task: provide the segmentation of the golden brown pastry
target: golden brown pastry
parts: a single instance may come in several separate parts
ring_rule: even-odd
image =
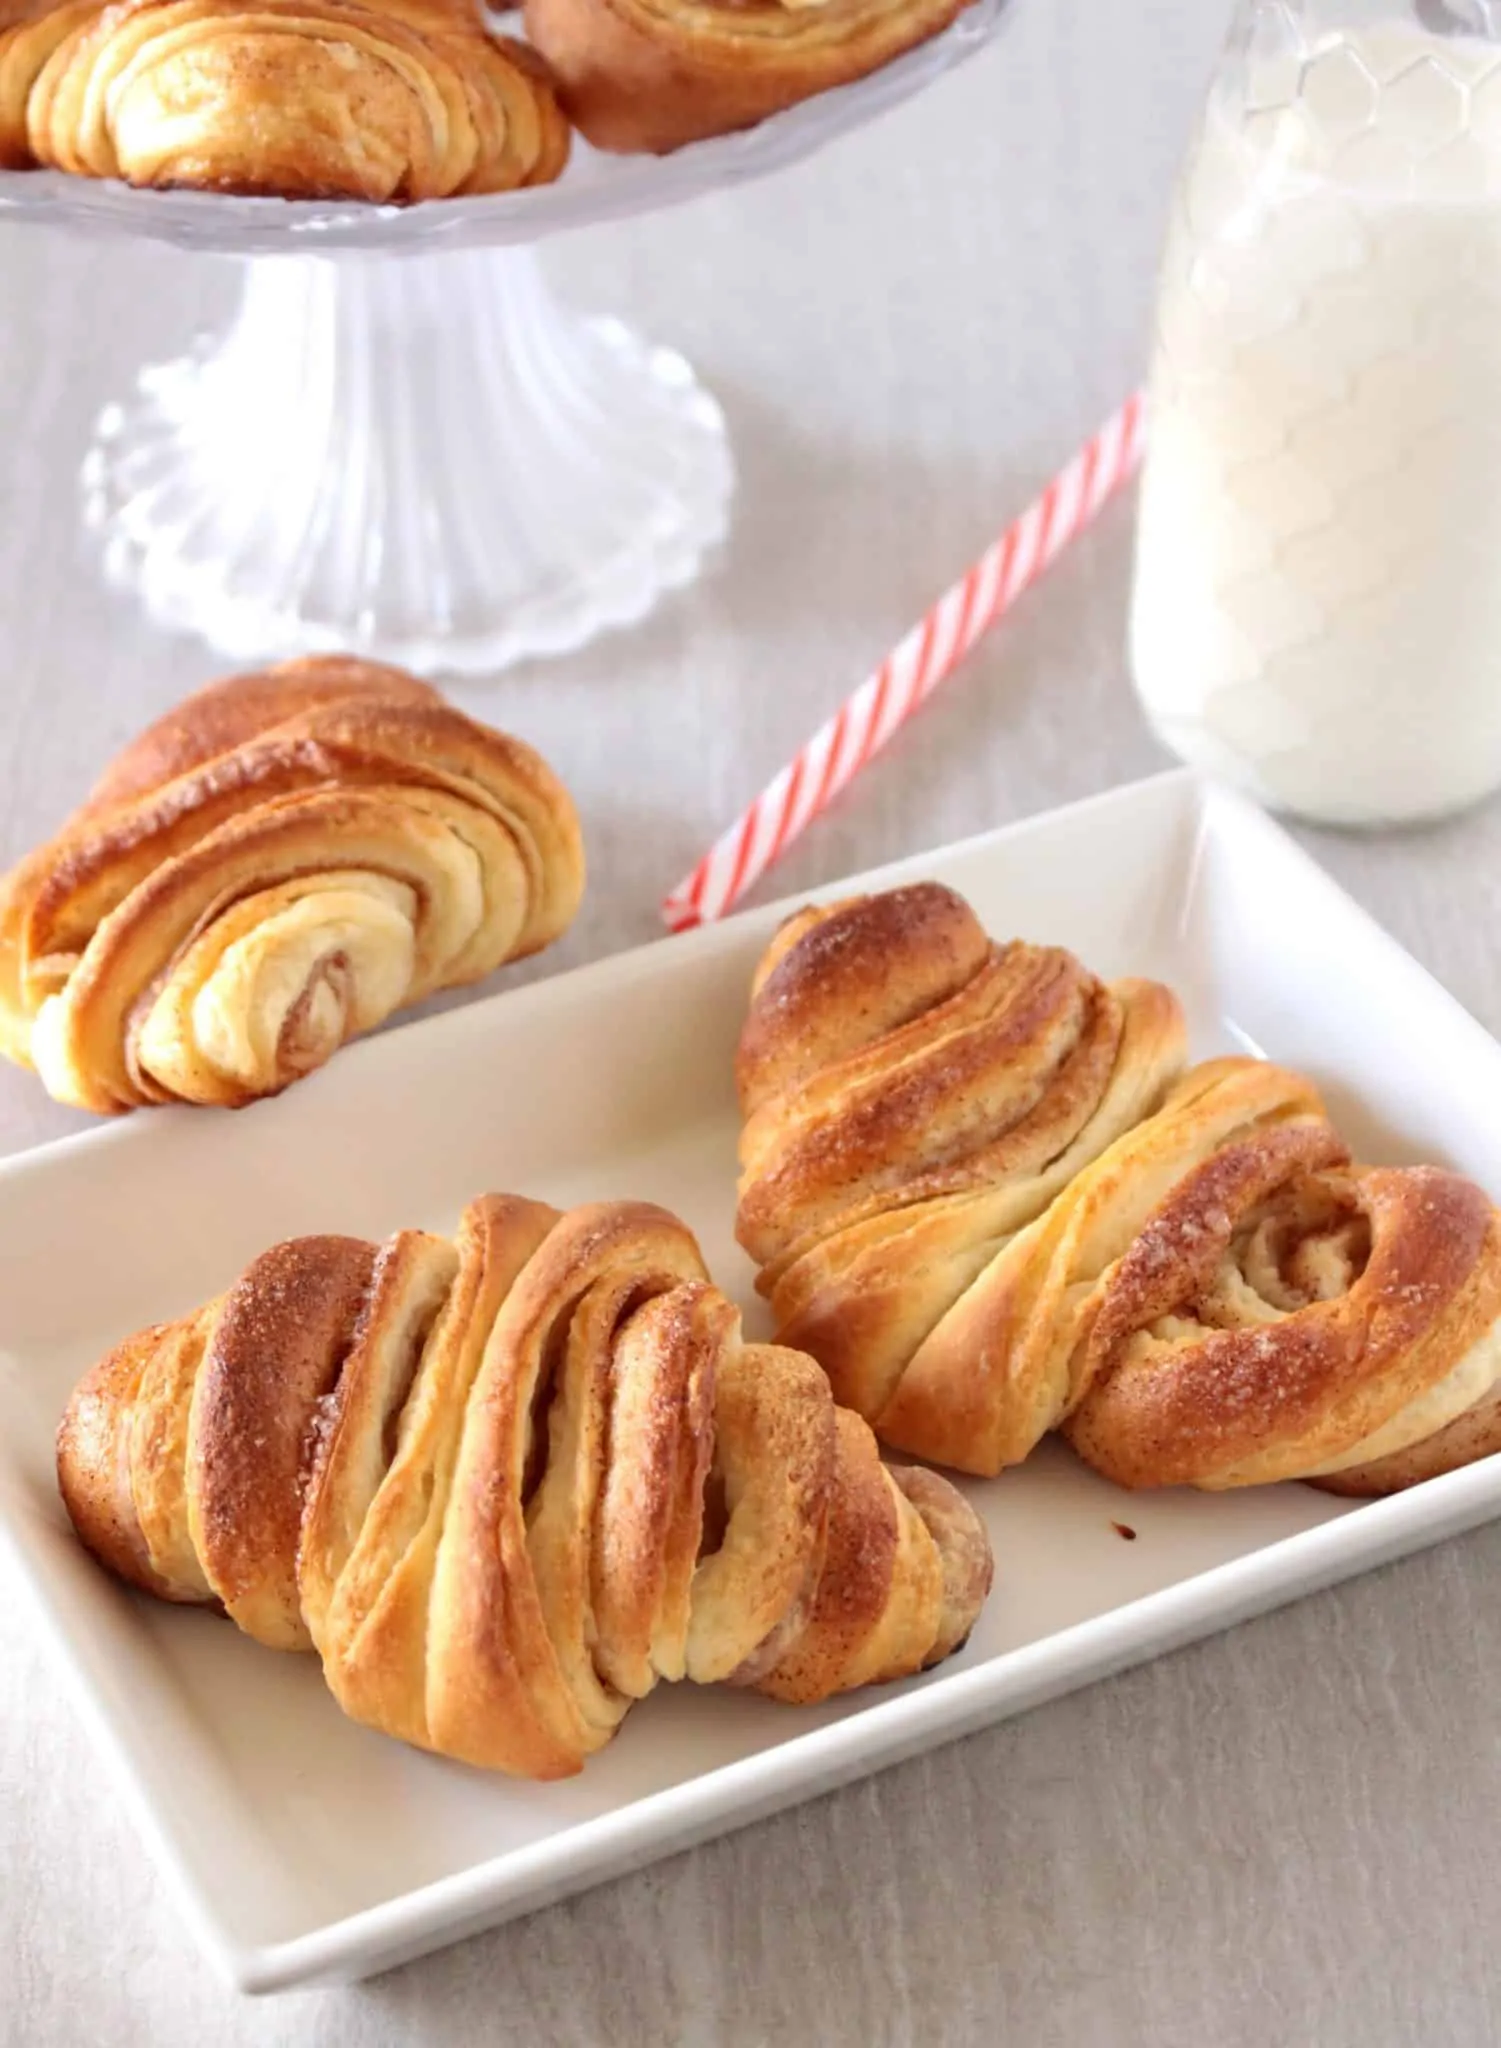
[[[543,67],[532,52],[510,39],[489,35],[469,0],[175,0],[121,0],[113,6],[69,6],[0,24],[0,164],[38,164],[142,186],[182,186],[246,194],[404,202],[505,191],[556,179],[568,156],[569,131]]]
[[[961,13],[968,0],[526,0],[524,15],[529,36],[552,68],[566,112],[592,144],[608,150],[663,153],[700,139],[749,127],[805,98],[867,75],[945,28]]]
[[[521,1776],[551,1778],[576,1772],[659,1680],[725,1681],[801,1702],[917,1671],[949,1654],[966,1637],[989,1587],[991,1557],[981,1522],[953,1488],[931,1473],[886,1471],[865,1424],[834,1406],[822,1373],[795,1352],[741,1343],[738,1311],[708,1284],[694,1239],[672,1215],[649,1205],[617,1202],[560,1214],[520,1197],[484,1196],[464,1213],[456,1241],[408,1230],[379,1245],[331,1236],[290,1241],[258,1258],[226,1294],[179,1322],[143,1331],[105,1358],[76,1390],[58,1434],[62,1498],[84,1543],[115,1572],[165,1599],[221,1606],[242,1629],[273,1648],[317,1648],[330,1689],[351,1716],[426,1749]]]
[[[149,729],[111,766],[75,818],[0,882],[0,1052],[35,1068],[56,1098],[103,1114],[161,1101],[238,1105],[279,1090],[324,1062],[343,1042],[430,993],[477,979],[552,942],[570,923],[582,894],[583,858],[576,814],[565,789],[528,746],[468,719],[411,676],[359,660],[307,659],[210,685]]]
[[[1022,1456],[1050,1422],[1028,1412],[994,1421],[982,1454],[958,1423],[936,1445],[931,1427],[898,1429],[945,1333],[1002,1251],[1091,1161],[1156,1108],[1185,1055],[1182,1011],[1168,989],[1144,980],[1104,985],[1062,949],[991,942],[967,905],[953,891],[927,883],[800,913],[782,928],[758,968],[737,1064],[744,1123],[737,1236],[758,1263],[782,1341],[810,1352],[828,1370],[837,1399],[864,1415],[887,1441],[981,1471]]]
[[[1096,1247],[1129,1242],[1082,1299],[1067,1297],[1059,1349],[1074,1335],[1068,1437],[1090,1464],[1128,1487],[1185,1484],[1218,1489],[1297,1478],[1352,1496],[1389,1493],[1501,1450],[1501,1216],[1473,1183],[1435,1168],[1379,1169],[1351,1165],[1345,1146],[1322,1120],[1304,1115],[1261,1122],[1213,1148],[1218,1101],[1257,1071],[1191,1075],[1161,1118],[1124,1141],[1115,1163],[1102,1162],[1035,1232],[1036,1245],[1017,1249],[1017,1276],[1051,1265],[1043,1287],[1057,1300],[1085,1212]],[[1131,1191],[1173,1127],[1175,1184],[1146,1221],[1133,1229]],[[1028,1314],[1046,1315],[1046,1292],[1029,1296]]]
[[[1060,1427],[1090,1464],[1123,1485],[1227,1487],[1299,1478],[1351,1495],[1388,1492],[1501,1449],[1501,1216],[1478,1187],[1439,1170],[1355,1166],[1307,1079],[1265,1062],[1234,1058],[1199,1065],[1161,1094],[1181,1055],[1181,1019],[1166,992],[1144,983],[1102,989],[1066,953],[990,945],[961,899],[931,883],[800,915],[783,927],[759,967],[738,1061],[744,1125],[739,1237],[760,1263],[782,1341],[804,1347],[827,1367],[836,1391],[892,1447],[976,1474],[998,1474]]]
[[[1092,1355],[1086,1340],[1115,1272],[1176,1185],[1225,1148],[1290,1128],[1329,1141],[1318,1095],[1303,1078],[1262,1062],[1235,1058],[1195,1067],[1174,1086],[1160,1111],[1127,1131],[1068,1181],[1035,1220],[994,1247],[981,1272],[925,1336],[873,1422],[884,1441],[967,1471],[993,1473],[1020,1461],[1075,1410],[1088,1388]]]
[[[53,0],[0,0],[0,169],[27,169],[35,166],[27,131],[27,110],[33,86],[55,50],[75,33],[95,21],[100,13],[99,0],[72,0],[72,4],[53,4]]]

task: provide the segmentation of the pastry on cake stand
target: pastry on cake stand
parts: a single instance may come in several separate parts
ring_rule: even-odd
[[[163,626],[197,635],[230,661],[351,648],[428,673],[476,673],[579,647],[604,630],[642,619],[664,592],[689,584],[728,527],[735,468],[722,411],[682,357],[611,318],[580,316],[556,302],[538,265],[537,244],[566,229],[626,219],[788,166],[916,93],[983,46],[1008,11],[1009,0],[977,0],[948,30],[860,82],[812,98],[750,129],[659,158],[602,156],[582,145],[554,186],[401,208],[138,190],[49,171],[0,172],[0,215],[114,238],[136,236],[243,261],[243,294],[227,329],[201,336],[186,356],[142,370],[133,391],[103,408],[83,470],[84,517],[100,536],[105,573]]]

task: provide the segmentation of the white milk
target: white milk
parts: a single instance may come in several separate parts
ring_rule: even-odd
[[[1132,624],[1132,664],[1153,726],[1174,750],[1275,807],[1346,824],[1403,819],[1455,809],[1501,785],[1501,48],[1472,36],[1435,36],[1399,23],[1322,40],[1311,65],[1265,50],[1218,86],[1179,196],[1162,285]]]

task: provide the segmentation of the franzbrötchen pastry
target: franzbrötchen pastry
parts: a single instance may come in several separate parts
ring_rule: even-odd
[[[760,1265],[780,1333],[824,1362],[836,1390],[892,1447],[973,1473],[993,1474],[1024,1459],[1045,1433],[1061,1429],[1088,1463],[1126,1486],[1229,1487],[1296,1478],[1353,1495],[1389,1492],[1501,1449],[1501,1216],[1479,1187],[1438,1168],[1374,1168],[1354,1163],[1307,1079],[1245,1057],[1211,1061],[1181,1074],[1181,1025],[1167,992],[1142,983],[1103,987],[1063,953],[991,943],[953,892],[924,885],[800,915],[778,934],[757,975],[739,1059],[744,1123],[739,1235]]]
[[[1186,1055],[1182,1009],[1166,987],[1139,979],[1106,986],[1063,949],[992,941],[960,897],[933,883],[800,912],[783,926],[758,967],[737,1063],[743,1122],[737,1236],[759,1266],[781,1340],[811,1352],[828,1370],[837,1396],[903,1449],[985,1470],[1024,1456],[1052,1419],[1007,1407],[1002,1454],[952,1458],[957,1422],[938,1447],[929,1431],[892,1433],[905,1388],[922,1383],[927,1353],[1006,1243],[1043,1213],[1074,1176],[1159,1105]]]
[[[65,4],[0,11],[0,166],[42,166],[149,187],[184,187],[248,195],[409,202],[505,191],[555,180],[569,157],[570,129],[536,53],[512,39],[491,35],[469,0],[184,0],[123,0],[104,6]]]
[[[755,125],[771,115],[832,87],[858,80],[951,25],[967,0],[525,0],[527,34],[549,63],[567,113],[589,141],[606,150],[664,153],[688,143]]]
[[[820,1369],[793,1351],[742,1342],[738,1311],[708,1283],[694,1239],[670,1213],[638,1202],[595,1205],[565,1214],[518,1197],[485,1196],[467,1208],[455,1240],[407,1229],[380,1245],[339,1236],[296,1239],[265,1252],[214,1302],[123,1342],[80,1383],[59,1429],[58,1466],[63,1498],[83,1542],[114,1572],[165,1599],[218,1606],[245,1632],[275,1649],[315,1649],[338,1703],[357,1720],[444,1756],[534,1779],[570,1775],[609,1740],[632,1704],[662,1681],[729,1682],[798,1703],[915,1672],[949,1655],[968,1634],[989,1587],[991,1562],[983,1525],[955,1489],[932,1472],[885,1469],[867,1425],[835,1407]]]
[[[324,1062],[342,1043],[435,991],[473,981],[548,945],[568,927],[579,904],[585,871],[577,816],[567,791],[529,746],[469,719],[403,671],[327,656],[224,680],[192,696],[125,749],[64,829],[0,881],[0,1052],[35,1068],[56,1099],[104,1114],[163,1101],[236,1106],[278,1091]]]

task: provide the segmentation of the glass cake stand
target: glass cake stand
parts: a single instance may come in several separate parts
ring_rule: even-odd
[[[727,529],[735,470],[722,412],[678,353],[647,343],[616,319],[579,316],[553,299],[537,263],[536,244],[565,229],[628,218],[785,167],[914,94],[985,45],[1011,0],[977,0],[950,30],[866,80],[804,103],[750,131],[659,158],[603,157],[580,145],[563,180],[542,190],[397,208],[134,190],[50,172],[0,172],[0,216],[108,236],[137,236],[243,262],[243,293],[227,329],[200,335],[186,356],[143,369],[132,392],[103,408],[83,470],[84,516],[101,538],[105,573],[163,626],[196,634],[232,661],[351,648],[428,673],[489,672],[526,657],[561,653],[644,616],[664,592],[688,584]]]

